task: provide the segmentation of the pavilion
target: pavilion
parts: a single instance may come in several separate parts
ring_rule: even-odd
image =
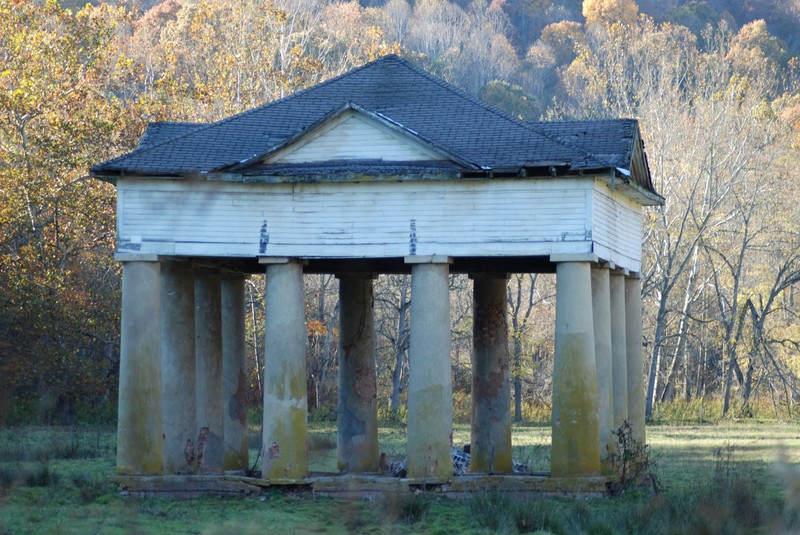
[[[372,296],[373,278],[382,273],[412,273],[408,407],[408,480],[445,483],[453,479],[451,452],[452,408],[448,274],[467,272],[474,282],[472,473],[505,474],[512,472],[506,283],[510,272],[557,273],[556,337],[553,385],[551,477],[563,480],[601,476],[613,431],[629,420],[636,440],[645,441],[640,271],[643,207],[664,204],[653,186],[637,121],[631,120],[526,123],[505,114],[392,54],[277,101],[211,124],[151,123],[134,151],[91,168],[92,176],[117,185],[117,260],[123,264],[117,471],[122,476],[222,475],[248,467],[244,322],[244,279],[251,273],[266,272],[265,364],[262,480],[266,484],[294,484],[308,479],[306,375],[303,273],[334,273],[340,280],[338,464],[342,474],[374,474],[379,468]]]

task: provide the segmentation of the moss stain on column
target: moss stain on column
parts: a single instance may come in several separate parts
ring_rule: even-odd
[[[160,475],[163,470],[163,446],[164,440],[161,401],[161,327],[160,323],[161,301],[160,266],[158,262],[125,262],[123,266],[121,335],[120,348],[120,376],[116,473],[123,475]]]
[[[272,264],[267,267],[265,339],[265,363],[263,433],[263,477],[269,479],[296,479],[308,476],[306,367],[305,354],[306,334],[304,316],[302,266],[295,263]]]
[[[553,376],[553,404],[552,427],[551,470],[553,477],[565,477],[599,475],[600,469],[598,417],[597,411],[598,401],[591,294],[591,278],[589,262],[562,262],[557,265],[556,343]]]

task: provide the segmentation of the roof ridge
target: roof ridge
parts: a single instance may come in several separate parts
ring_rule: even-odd
[[[147,125],[161,125],[165,124],[172,125],[197,126],[201,126],[205,124],[205,123],[193,121],[150,121]]]
[[[608,122],[638,122],[638,119],[630,117],[622,117],[618,118],[585,119],[572,119],[556,120],[524,121],[528,124],[556,124],[567,125],[580,123],[593,124]]]
[[[394,54],[389,54],[335,76],[324,80],[320,82],[307,87],[296,90],[290,94],[275,100],[270,101],[263,104],[222,119],[207,126],[214,126],[226,123],[241,117],[255,113],[265,108],[285,102],[301,96],[305,94],[313,89],[329,85],[334,82],[349,75],[359,72],[376,64],[390,58],[399,58]]]
[[[398,57],[401,62],[405,64],[413,70],[436,84],[452,91],[459,96],[471,102],[504,119],[519,125],[532,132],[547,139],[552,142],[584,156],[588,156],[595,163],[604,163],[597,156],[590,152],[567,143],[540,130],[532,127],[531,122],[523,121],[500,109],[474,96],[462,89],[448,82],[442,78],[435,76],[427,71],[405,59]]]
[[[402,63],[406,64],[410,68],[438,85],[450,90],[459,96],[472,103],[479,106],[492,113],[502,118],[520,126],[532,132],[569,149],[577,151],[585,154],[585,151],[581,151],[577,148],[566,144],[544,133],[537,129],[533,129],[527,122],[523,121],[496,107],[474,96],[462,89],[426,71],[420,67],[403,58],[398,58]]]

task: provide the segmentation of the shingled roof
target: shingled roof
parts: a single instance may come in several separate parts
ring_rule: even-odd
[[[562,123],[525,123],[499,111],[395,55],[388,55],[330,80],[254,109],[211,124],[175,123],[153,123],[146,130],[136,150],[93,167],[90,171],[94,176],[109,179],[122,175],[153,176],[179,176],[246,171],[252,164],[264,173],[263,159],[343,107],[351,106],[397,125],[423,142],[453,156],[454,163],[448,168],[459,170],[464,176],[536,168],[558,169],[561,174],[608,170],[626,179],[631,177],[636,153],[645,166],[635,171],[633,179],[642,190],[655,195],[635,120],[566,122]],[[329,169],[319,165],[298,165],[289,170],[283,163],[269,172],[338,172],[348,167],[338,163]],[[373,163],[379,172],[398,171],[398,162]],[[361,170],[365,169],[365,162],[351,162]]]

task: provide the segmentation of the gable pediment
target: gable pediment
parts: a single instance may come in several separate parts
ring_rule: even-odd
[[[390,162],[437,161],[449,160],[446,155],[416,138],[406,130],[382,117],[367,113],[348,105],[346,108],[293,140],[285,146],[262,160],[263,164],[296,164],[350,160],[354,161],[373,160]]]

